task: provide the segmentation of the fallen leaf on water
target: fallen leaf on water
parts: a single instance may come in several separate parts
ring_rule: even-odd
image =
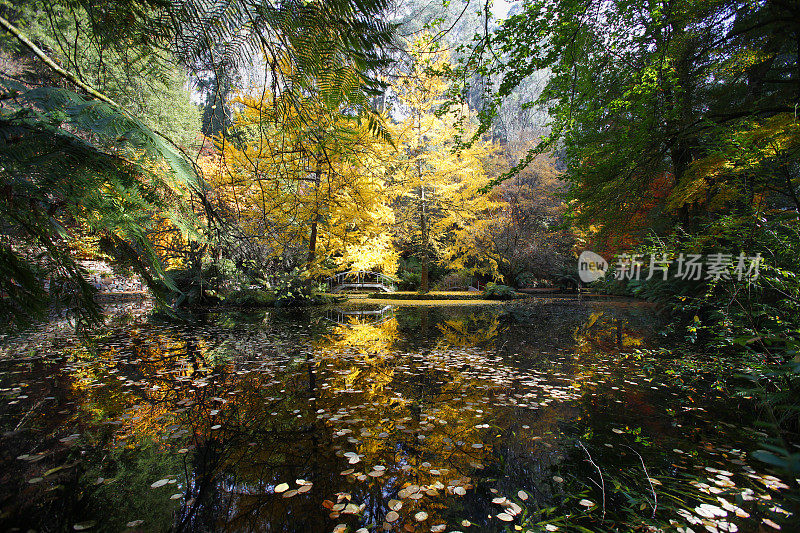
[[[428,518],[428,514],[424,511],[420,511],[414,515],[415,520],[419,522],[423,522],[424,521]]]
[[[394,522],[399,519],[399,515],[396,511],[391,511],[387,513],[386,517],[386,521],[390,523]]]
[[[521,490],[517,492],[517,494],[519,498],[523,501],[524,501],[528,500],[529,496],[528,495],[525,491]]]
[[[274,491],[277,493],[282,493],[288,490],[290,486],[286,483],[280,483],[275,487]]]
[[[505,513],[498,513],[500,514],[496,515],[498,519],[508,522],[513,521],[513,517],[509,514]]]
[[[44,473],[42,477],[46,477],[67,467],[66,465],[61,465],[63,466],[56,467],[49,470]]]
[[[167,478],[156,481],[149,486],[152,488],[158,488],[163,486],[170,482],[168,480],[170,479]]]

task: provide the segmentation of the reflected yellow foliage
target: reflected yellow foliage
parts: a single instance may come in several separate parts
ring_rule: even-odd
[[[491,313],[482,315],[472,316],[468,318],[452,319],[437,323],[436,326],[442,334],[442,336],[438,343],[441,347],[450,346],[460,346],[464,347],[473,346],[478,346],[489,342],[495,339],[498,335],[500,331],[500,321],[498,316],[494,313]]]
[[[358,347],[371,354],[384,354],[389,352],[394,346],[398,339],[398,323],[396,318],[390,318],[376,325],[371,322],[364,322],[360,317],[348,317],[350,324],[337,326],[332,333],[326,336],[327,342],[326,347],[330,349],[347,349]]]
[[[573,336],[575,343],[575,353],[582,354],[612,352],[618,349],[632,348],[642,346],[644,341],[644,334],[628,326],[625,321],[613,317],[601,311],[593,311],[587,321],[575,329]]]

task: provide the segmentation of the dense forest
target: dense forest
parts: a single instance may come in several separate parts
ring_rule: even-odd
[[[369,273],[412,299],[471,287],[487,298],[516,298],[536,290],[626,296],[656,304],[678,373],[704,372],[707,396],[722,390],[757,403],[749,413],[762,430],[754,457],[791,486],[791,506],[800,504],[796,477],[800,476],[800,117],[800,4],[787,0],[612,0],[531,0],[492,2],[468,0],[59,0],[44,2],[0,0],[0,329],[7,335],[23,335],[31,325],[67,315],[84,335],[102,326],[104,319],[93,268],[100,263],[114,276],[137,280],[164,321],[191,324],[198,309],[288,308],[336,303],[330,281]],[[579,277],[579,254],[587,249],[604,258],[608,273],[590,284]],[[790,515],[764,523],[792,531]]]

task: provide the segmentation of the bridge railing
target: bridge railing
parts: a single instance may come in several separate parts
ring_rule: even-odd
[[[347,284],[358,286],[362,286],[370,284],[380,284],[392,291],[396,290],[397,281],[390,277],[382,273],[370,271],[357,270],[339,273],[327,279],[328,285],[330,289]]]

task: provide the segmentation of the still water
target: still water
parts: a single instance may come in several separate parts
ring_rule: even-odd
[[[752,417],[753,402],[718,383],[720,361],[676,359],[663,349],[662,323],[652,308],[644,304],[541,302],[507,305],[434,307],[350,306],[293,311],[205,313],[191,326],[156,320],[146,305],[108,307],[108,325],[85,341],[74,337],[66,324],[51,323],[21,337],[3,340],[0,349],[0,529],[27,531],[409,531],[591,531],[689,527],[696,531],[774,531],[773,524],[791,532],[791,487],[748,454],[758,448],[759,430],[742,424]]]

